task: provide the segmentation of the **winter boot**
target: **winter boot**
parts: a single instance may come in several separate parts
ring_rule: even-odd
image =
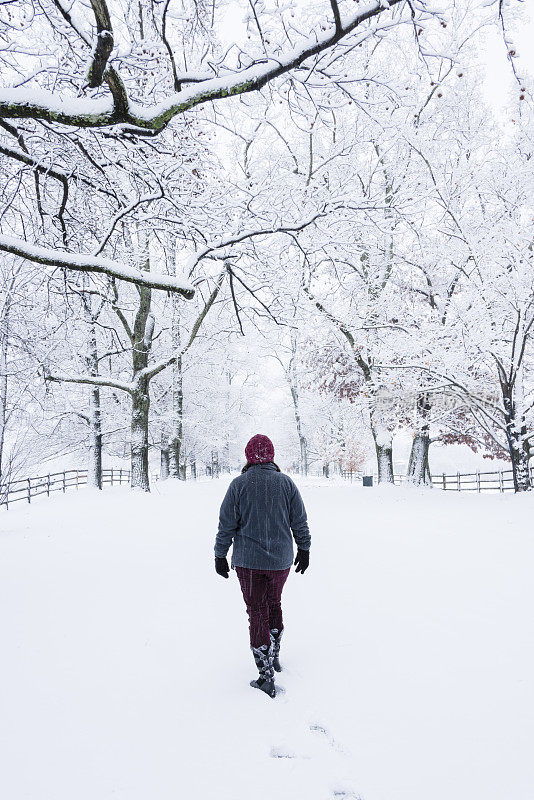
[[[283,629],[279,630],[275,628],[270,631],[271,648],[272,652],[273,663],[273,667],[276,672],[281,672],[282,670],[279,659],[280,647],[280,643],[283,632]]]
[[[250,685],[261,690],[274,699],[276,692],[274,681],[274,673],[272,659],[271,647],[266,645],[262,645],[257,648],[252,647],[253,656],[257,667],[258,667],[259,675],[258,679],[251,681]]]

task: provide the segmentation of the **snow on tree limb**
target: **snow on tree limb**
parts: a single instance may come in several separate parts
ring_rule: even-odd
[[[186,299],[190,299],[194,296],[195,290],[193,286],[187,282],[173,276],[154,273],[149,273],[109,259],[87,254],[69,253],[64,251],[41,247],[28,242],[22,239],[0,235],[0,251],[8,252],[34,262],[49,266],[64,268],[81,272],[91,272],[104,274],[111,277],[151,288],[165,290],[183,295]]]
[[[313,224],[316,220],[324,216],[327,212],[325,210],[314,213],[312,216],[305,219],[292,225],[284,225],[248,230],[241,233],[220,238],[214,242],[206,245],[190,260],[188,266],[190,276],[197,264],[204,258],[213,258],[221,260],[226,260],[228,254],[220,253],[226,248],[252,238],[260,236],[265,236],[280,233],[286,233],[288,234],[298,232]]]
[[[57,375],[45,374],[45,380],[53,382],[64,383],[72,383],[90,385],[102,387],[115,388],[119,390],[127,392],[131,394],[135,389],[135,385],[96,376],[84,375]]]
[[[165,128],[173,117],[204,103],[261,89],[272,80],[300,66],[309,59],[334,46],[364,22],[384,12],[384,3],[379,0],[371,0],[364,9],[343,19],[336,14],[335,24],[320,34],[318,30],[298,47],[278,57],[271,56],[240,71],[196,83],[183,91],[173,93],[161,103],[147,107],[129,100],[123,83],[115,69],[109,66],[103,77],[110,89],[110,96],[96,99],[80,98],[59,98],[54,93],[44,89],[0,88],[0,118],[30,118],[87,128],[107,127],[119,124],[125,124],[157,132]],[[388,8],[405,1],[401,0],[390,0]],[[331,8],[337,8],[337,2]]]

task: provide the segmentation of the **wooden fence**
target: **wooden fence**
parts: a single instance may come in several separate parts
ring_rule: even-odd
[[[64,492],[69,488],[77,488],[87,484],[87,470],[65,470],[65,471],[34,477],[16,479],[0,487],[0,507],[5,506],[7,510],[11,504],[18,501],[25,501],[30,504],[32,499],[42,495],[60,491]],[[473,491],[479,493],[485,491],[502,492],[514,490],[512,469],[496,471],[431,475],[432,485],[446,491]],[[119,468],[103,469],[103,485],[130,484],[130,470]],[[349,481],[361,481],[364,476],[359,470],[347,470],[337,473]],[[406,483],[406,475],[394,475],[395,485]],[[534,484],[534,467],[531,467],[531,478]],[[376,473],[373,477],[373,483],[378,482]],[[218,474],[211,473],[211,477],[218,477]],[[190,477],[197,477],[197,471]]]
[[[0,487],[0,507],[5,506],[7,510],[11,504],[18,501],[25,501],[30,504],[32,499],[38,496],[60,491],[64,492],[69,488],[77,488],[87,484],[87,470],[67,470],[42,476],[16,479]],[[113,468],[103,470],[103,485],[130,484],[130,470]]]
[[[432,486],[447,491],[471,491],[479,493],[485,491],[499,492],[514,491],[513,473],[511,469],[507,470],[461,473],[448,474],[444,473],[431,475]],[[361,480],[364,473],[349,470],[340,472],[341,476],[350,481]],[[400,485],[406,483],[407,479],[405,475],[394,475],[394,485]],[[531,478],[534,484],[534,467],[531,467]],[[373,484],[377,483],[377,475],[373,474]]]

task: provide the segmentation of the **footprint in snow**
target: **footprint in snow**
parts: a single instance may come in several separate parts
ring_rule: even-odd
[[[318,723],[313,723],[308,726],[310,731],[324,739],[335,751],[344,756],[348,755],[346,748],[335,740],[328,730],[322,725]],[[341,797],[344,795],[338,795]]]
[[[303,756],[296,753],[291,749],[283,745],[280,746],[274,746],[271,748],[270,755],[271,758],[284,759],[309,758],[308,756]]]
[[[326,727],[318,723],[313,723],[308,725],[308,730],[324,741],[336,752],[344,756],[347,755],[346,751],[332,736]],[[270,753],[271,758],[282,759],[311,759],[312,755],[305,755],[301,752],[299,753],[285,744],[272,747]],[[339,785],[332,789],[332,794],[330,800],[363,800],[353,789],[346,786]]]

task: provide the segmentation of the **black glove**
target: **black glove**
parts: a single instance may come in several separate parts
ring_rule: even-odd
[[[215,567],[217,574],[218,574],[225,578],[229,578],[229,568],[228,563],[226,557],[221,558],[215,557]]]
[[[297,553],[294,564],[296,567],[296,573],[300,572],[303,574],[309,566],[309,550],[303,550],[299,548],[297,551]]]

